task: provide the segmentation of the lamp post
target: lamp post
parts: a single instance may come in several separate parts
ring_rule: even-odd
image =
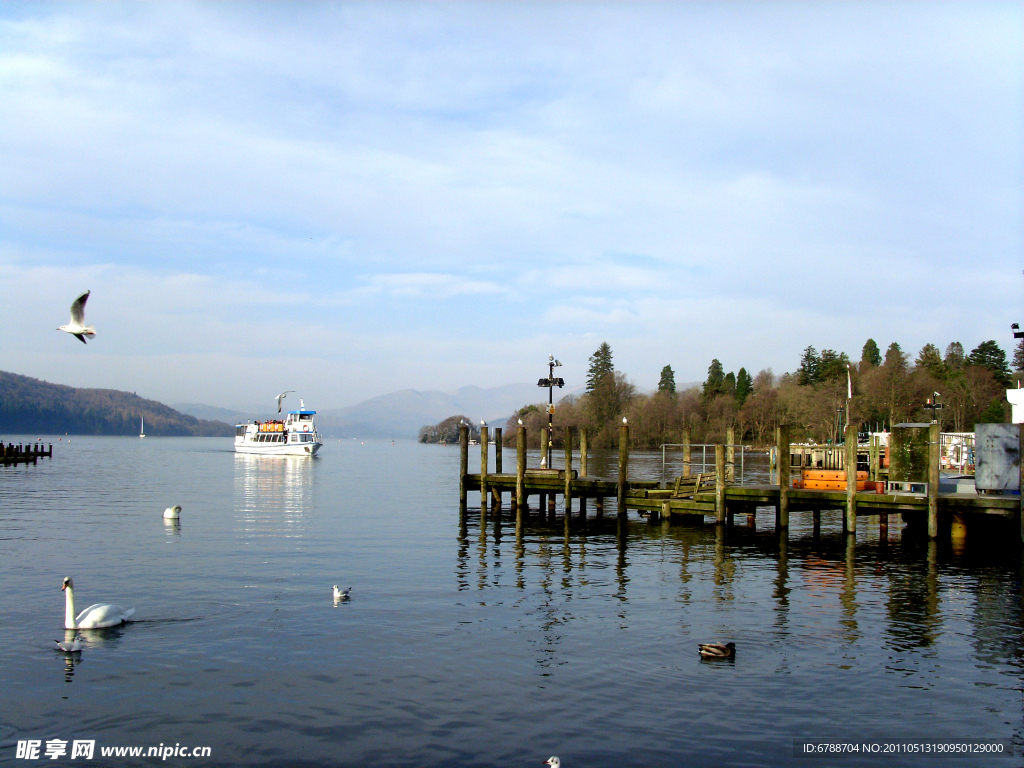
[[[553,372],[555,367],[560,367],[563,365],[551,355],[549,355],[548,363],[549,369],[549,377],[539,379],[538,384],[539,387],[547,387],[549,391],[548,416],[548,424],[541,447],[542,451],[542,456],[545,461],[545,466],[551,468],[551,438],[554,408],[553,403],[553,388],[556,386],[560,388],[564,387],[564,379],[554,377]]]
[[[926,403],[923,407],[932,412],[932,423],[938,423],[939,411],[943,409],[943,405],[938,401],[941,396],[939,392],[933,392],[932,396],[927,399]]]

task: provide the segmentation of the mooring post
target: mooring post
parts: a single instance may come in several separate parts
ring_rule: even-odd
[[[488,465],[489,440],[488,427],[485,425],[481,425],[480,432],[481,460],[480,489],[481,514],[484,519],[487,514],[487,499],[488,487],[487,483]]]
[[[572,491],[571,487],[572,479],[572,428],[568,426],[564,430],[564,454],[565,476],[563,496],[564,502],[564,511],[567,518],[571,515],[571,511]]]
[[[682,475],[685,479],[691,477],[691,433],[690,428],[684,428],[682,432],[683,454],[683,466]]]
[[[715,509],[716,523],[721,524],[725,523],[726,519],[726,513],[725,492],[727,483],[725,461],[726,451],[725,446],[719,444],[715,446],[716,479],[715,492]]]
[[[1020,497],[1020,511],[1021,539],[1024,543],[1024,422],[1019,427],[1019,448],[1018,459],[1020,474],[1019,479]]]
[[[595,500],[595,516],[598,518],[602,518],[604,513],[604,496],[598,496]]]
[[[586,426],[579,429],[580,441],[580,472],[579,474],[581,478],[587,477],[588,469],[588,431]],[[587,500],[585,495],[581,495],[579,502],[581,518],[585,521]]]
[[[938,535],[938,501],[940,457],[940,425],[936,421],[929,426],[928,451],[929,460],[928,469],[928,539],[936,539]]]
[[[465,515],[467,504],[467,491],[466,487],[467,483],[468,465],[468,426],[462,423],[459,428],[460,454],[460,515]]]
[[[889,512],[883,512],[879,514],[879,540],[881,544],[887,543],[888,539]]]
[[[727,430],[726,435],[726,454],[725,458],[726,466],[726,480],[730,483],[735,482],[735,427],[730,426]]]
[[[495,446],[495,474],[502,474],[503,464],[502,459],[503,447],[502,443],[503,437],[503,428],[497,426],[493,431]],[[491,488],[492,500],[500,507],[502,503],[502,491],[496,486],[492,484]]]
[[[778,463],[779,495],[777,522],[777,527],[784,528],[789,528],[789,506],[790,472],[791,461],[789,444],[790,440],[788,425],[782,425],[776,429],[776,436]]]
[[[848,424],[845,429],[844,439],[845,443],[846,482],[847,486],[846,521],[847,532],[852,535],[856,535],[857,491],[857,426]]]
[[[624,421],[620,429],[619,448],[618,481],[617,492],[617,513],[620,517],[627,515],[626,506],[626,494],[628,479],[628,451],[629,429],[628,424]]]
[[[525,489],[526,451],[527,438],[525,426],[519,426],[517,430],[517,453],[516,486],[517,520],[521,518],[525,515],[528,508],[527,503],[527,495]]]

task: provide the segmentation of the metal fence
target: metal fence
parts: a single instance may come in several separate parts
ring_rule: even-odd
[[[700,466],[698,472],[703,473],[715,469],[715,457],[714,448],[719,444],[663,444],[660,446],[662,453],[662,465],[661,480],[663,484],[666,479],[667,458],[666,449],[671,448],[682,448],[689,447],[691,451],[691,458],[689,462],[683,461],[684,470],[689,465],[691,475],[694,474],[694,468]],[[751,447],[741,444],[724,444],[725,448],[734,448],[739,458],[739,472],[735,472],[736,462],[726,462],[726,472],[732,466],[738,482],[742,484],[744,476],[744,460],[745,452]],[[701,458],[699,463],[693,459],[694,449],[701,449]],[[710,464],[708,462],[708,448],[712,450]]]

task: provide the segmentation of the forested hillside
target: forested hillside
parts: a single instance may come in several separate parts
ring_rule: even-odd
[[[216,421],[201,420],[181,413],[161,403],[140,397],[132,393],[106,389],[82,389],[50,383],[29,377],[0,371],[0,434],[138,435],[141,417],[145,418],[146,435],[155,436],[232,436],[235,430],[230,425]]]

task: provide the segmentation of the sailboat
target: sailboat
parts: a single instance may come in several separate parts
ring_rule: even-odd
[[[144,417],[141,417],[140,429],[140,433],[139,437],[141,438],[145,438],[146,436],[144,430]]]

